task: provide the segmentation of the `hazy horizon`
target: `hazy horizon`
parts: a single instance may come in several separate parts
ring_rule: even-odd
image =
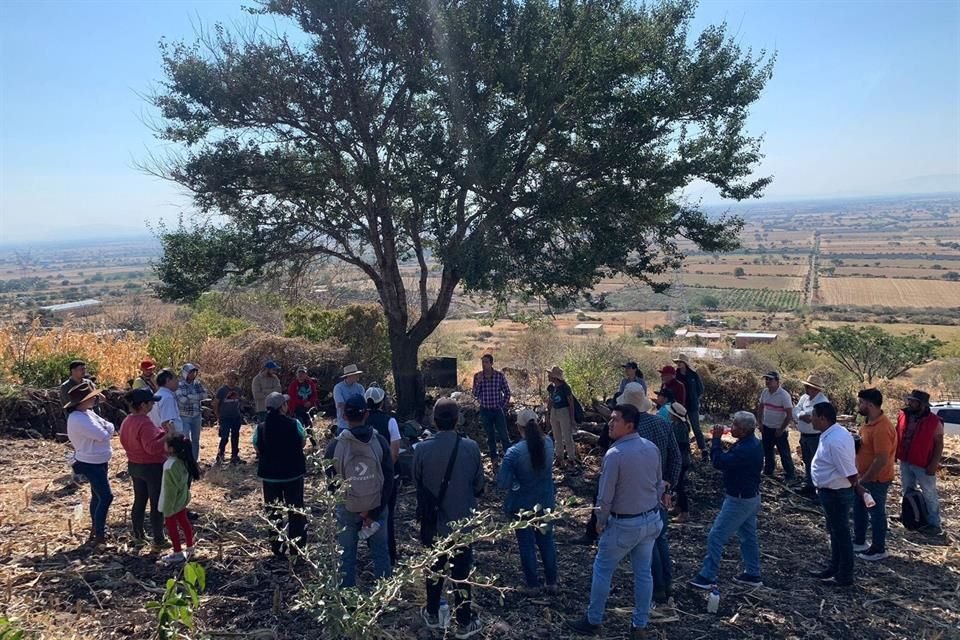
[[[960,3],[952,2],[756,2],[715,0],[701,3],[691,32],[724,20],[741,46],[778,52],[773,79],[750,115],[750,134],[766,136],[758,175],[774,175],[764,202],[960,191]],[[145,222],[175,222],[178,214],[191,212],[190,198],[176,185],[146,175],[135,167],[152,153],[162,155],[168,148],[155,140],[145,122],[155,116],[141,96],[162,80],[158,40],[193,40],[197,26],[248,24],[255,19],[241,11],[243,0],[176,0],[117,3],[93,0],[85,3],[7,0],[0,10],[0,242],[52,238],[67,230],[93,225],[147,230]],[[685,193],[710,205],[719,202],[713,191],[695,183]],[[260,25],[274,26],[272,19],[260,17]]]

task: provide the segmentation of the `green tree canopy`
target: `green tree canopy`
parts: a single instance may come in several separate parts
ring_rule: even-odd
[[[447,313],[455,288],[492,292],[503,299],[517,293],[569,301],[608,274],[620,273],[663,287],[658,277],[682,263],[681,238],[710,253],[734,248],[743,223],[737,218],[712,219],[677,194],[697,178],[711,184],[727,199],[759,197],[770,178],[752,176],[760,156],[760,140],[745,133],[746,114],[771,75],[772,59],[740,48],[721,24],[690,34],[695,2],[672,0],[643,5],[623,0],[445,0],[264,0],[257,11],[279,21],[280,30],[235,35],[220,27],[200,42],[163,45],[166,80],[152,100],[161,113],[160,137],[184,148],[153,169],[191,190],[205,221],[165,233],[159,292],[167,299],[189,299],[217,283],[227,272],[254,277],[273,267],[294,267],[319,258],[336,258],[361,270],[374,284],[386,316],[401,413],[409,410],[416,383],[417,349]],[[407,260],[421,271],[409,293],[399,266]]]
[[[857,377],[861,383],[872,384],[875,379],[890,379],[900,376],[912,368],[934,360],[936,356],[936,350],[944,343],[933,337],[928,337],[922,332],[899,336],[894,335],[874,326],[842,326],[837,328],[821,327],[807,334],[802,341],[806,348],[829,356]]]

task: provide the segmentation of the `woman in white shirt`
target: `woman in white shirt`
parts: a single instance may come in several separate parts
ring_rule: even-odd
[[[71,389],[68,394],[69,401],[64,407],[67,412],[67,435],[75,451],[74,472],[87,477],[91,487],[90,513],[92,522],[92,530],[89,539],[97,546],[106,545],[105,532],[108,511],[113,498],[108,478],[108,463],[112,456],[111,439],[115,433],[114,425],[91,411],[101,393],[88,381],[84,381]]]

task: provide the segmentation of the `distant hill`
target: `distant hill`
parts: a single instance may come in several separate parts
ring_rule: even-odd
[[[52,229],[25,228],[10,230],[5,229],[0,242],[0,247],[11,248],[26,246],[36,246],[53,244],[67,246],[83,243],[140,240],[145,242],[152,241],[159,243],[156,238],[149,230],[142,227],[102,224],[91,224]]]

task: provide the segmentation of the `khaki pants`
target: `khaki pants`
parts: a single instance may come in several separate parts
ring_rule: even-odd
[[[552,409],[550,412],[550,420],[555,442],[557,459],[562,461],[566,458],[572,461],[578,461],[578,456],[573,438],[574,426],[569,409],[565,407],[560,409]]]

